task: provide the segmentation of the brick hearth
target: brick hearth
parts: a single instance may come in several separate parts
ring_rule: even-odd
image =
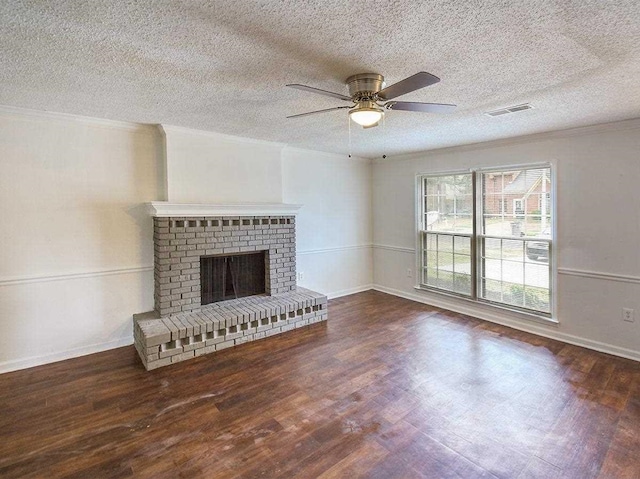
[[[135,346],[147,370],[153,369],[248,342],[268,337],[327,319],[327,296],[302,288],[296,290],[276,296],[255,296],[213,303],[202,307],[200,311],[180,313],[161,318],[150,318],[146,315],[136,315],[134,327]]]

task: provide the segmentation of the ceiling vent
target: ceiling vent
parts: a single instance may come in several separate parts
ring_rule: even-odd
[[[501,109],[485,112],[486,115],[493,117],[504,115],[521,111],[533,109],[533,107],[529,104],[522,104],[518,105],[509,107]]]

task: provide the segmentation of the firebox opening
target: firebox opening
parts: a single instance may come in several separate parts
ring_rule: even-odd
[[[201,305],[225,300],[260,294],[264,294],[266,290],[265,286],[266,282],[265,265],[266,258],[265,251],[245,253],[237,253],[230,255],[202,256],[200,260],[201,278]]]

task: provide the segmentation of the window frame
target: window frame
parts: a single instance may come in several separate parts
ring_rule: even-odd
[[[452,171],[431,174],[417,175],[417,193],[419,200],[416,202],[418,214],[416,253],[416,286],[422,289],[426,289],[469,300],[476,297],[477,290],[475,253],[476,249],[476,221],[477,195],[475,181],[475,172],[467,170]],[[424,211],[424,200],[425,196],[423,179],[427,178],[446,177],[455,175],[471,175],[472,189],[472,204],[471,208],[472,230],[471,234],[466,233],[440,232],[429,231],[424,223],[424,219],[426,215],[426,211]],[[452,244],[457,236],[470,238],[471,273],[471,296],[451,290],[446,290],[434,287],[424,284],[422,280],[424,272],[421,258],[424,250],[424,243],[427,234],[444,234],[452,237]]]
[[[529,163],[428,172],[416,174],[415,205],[415,238],[416,242],[415,253],[415,290],[422,291],[462,300],[466,302],[515,313],[525,318],[558,324],[557,315],[557,210],[557,181],[556,168],[554,162],[544,163]],[[478,237],[484,236],[478,221],[482,221],[482,192],[481,183],[483,173],[502,172],[512,170],[524,170],[548,167],[551,185],[546,195],[550,195],[551,235],[548,239],[549,245],[549,313],[493,301],[479,297],[479,291],[481,279],[479,275],[481,242]],[[471,244],[472,251],[471,270],[472,291],[470,296],[430,286],[423,283],[423,263],[422,259],[423,251],[423,242],[427,232],[434,233],[423,228],[425,215],[423,199],[426,193],[424,187],[424,180],[428,178],[472,174],[473,196],[473,206]],[[457,233],[442,233],[453,235]]]

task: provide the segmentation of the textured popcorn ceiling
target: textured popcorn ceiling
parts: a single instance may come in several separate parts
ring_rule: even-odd
[[[346,110],[289,120],[284,116],[345,104],[340,101],[284,87],[288,83],[301,83],[346,94],[345,78],[353,74],[372,71],[385,75],[388,85],[423,69],[442,78],[441,83],[399,98],[406,101],[449,102],[460,105],[455,115],[434,115],[396,111],[387,113],[385,126],[366,130],[352,126],[352,153],[372,157],[469,143],[636,117],[640,116],[640,2],[595,0],[557,1],[529,0],[478,1],[349,1],[345,0],[305,1],[210,1],[94,0],[26,1],[4,0],[0,5],[0,104],[142,123],[162,123],[284,143],[294,146],[341,153],[350,151]],[[536,109],[495,118],[487,117],[483,112],[529,101]]]

